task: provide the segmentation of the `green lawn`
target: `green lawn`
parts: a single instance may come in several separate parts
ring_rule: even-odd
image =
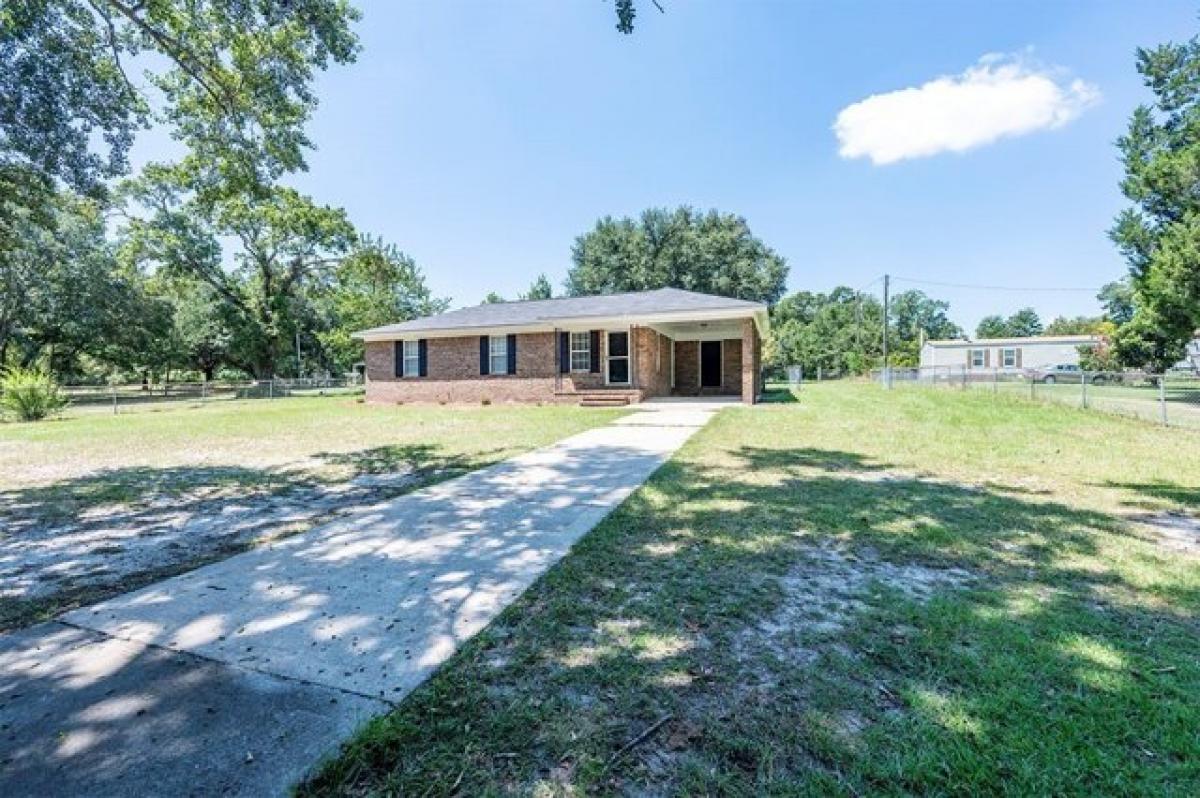
[[[886,394],[876,386],[834,383],[804,387],[797,401],[724,411],[649,482],[391,714],[369,724],[343,754],[301,790],[307,794],[491,795],[496,794],[866,795],[871,794],[1200,795],[1200,556],[1167,547],[1152,529],[1131,521],[1133,513],[1200,512],[1200,434],[1060,406],[974,392],[898,390]]]
[[[88,413],[43,422],[0,424],[0,629],[32,623],[79,604],[93,601],[234,553],[256,543],[305,529],[347,506],[382,499],[475,469],[614,419],[621,411],[567,407],[430,407],[370,405],[345,396],[216,402],[205,405],[165,405],[120,415]],[[251,533],[221,528],[202,540],[176,532],[181,518],[202,519],[248,508],[264,508]],[[338,504],[320,505],[308,499],[324,488],[345,489]],[[400,481],[359,481],[364,474],[409,473]],[[291,497],[288,513],[265,502]],[[55,570],[63,577],[57,581],[30,576]]]
[[[331,480],[401,464],[460,471],[502,459],[615,418],[621,413],[568,406],[462,407],[374,405],[342,396],[267,400],[225,401],[205,405],[165,406],[122,415],[89,414],[33,423],[0,423],[0,491],[33,487],[64,488],[70,480],[103,481],[111,491],[139,490],[142,472],[181,470],[232,469],[249,481],[280,479],[280,474],[302,472]]]

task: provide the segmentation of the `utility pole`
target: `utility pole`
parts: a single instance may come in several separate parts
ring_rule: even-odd
[[[883,334],[882,341],[883,369],[884,387],[890,389],[891,387],[888,344],[889,320],[890,316],[889,311],[890,303],[889,291],[890,283],[890,275],[885,273],[883,283]]]

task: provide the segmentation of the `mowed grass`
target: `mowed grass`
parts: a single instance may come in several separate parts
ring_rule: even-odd
[[[173,405],[120,415],[82,414],[42,422],[0,424],[0,542],[11,573],[21,572],[23,547],[40,547],[64,535],[62,573],[79,571],[78,557],[102,553],[115,567],[129,536],[106,536],[109,524],[141,525],[150,534],[161,534],[171,516],[221,515],[222,511],[262,505],[265,500],[295,491],[355,487],[348,495],[361,502],[381,500],[503,460],[617,418],[621,411],[560,406],[459,407],[372,405],[345,396],[220,402],[204,405]],[[158,552],[143,565],[103,568],[95,578],[83,574],[66,580],[50,595],[29,599],[0,585],[0,629],[25,625],[242,551],[249,545],[302,531],[325,517],[316,512],[305,521],[256,522],[257,538],[249,542],[234,534],[218,545],[200,542],[193,551],[184,540]],[[399,475],[399,480],[351,481],[367,475]]]
[[[353,743],[301,790],[303,794],[494,795],[673,794],[686,795],[1200,795],[1200,557],[1169,548],[1132,514],[1200,513],[1200,435],[1082,410],[968,392],[928,390],[883,391],[872,385],[827,384],[806,387],[794,402],[725,410],[606,521],[392,713],[368,724]]]
[[[82,477],[103,474],[106,488],[119,493],[127,483],[123,476],[149,470],[233,468],[244,470],[245,479],[277,477],[280,472],[304,471],[334,479],[350,474],[382,471],[395,466],[470,469],[546,444],[617,417],[620,412],[564,406],[497,406],[461,407],[377,405],[341,396],[217,402],[209,405],[172,406],[120,415],[88,414],[35,423],[0,423],[0,490],[60,486]]]

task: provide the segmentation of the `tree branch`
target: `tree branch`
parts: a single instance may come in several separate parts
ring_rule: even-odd
[[[171,37],[155,28],[136,13],[144,6],[131,7],[123,4],[117,0],[99,0],[107,5],[152,39],[169,58],[204,89],[215,102],[227,112],[233,111],[221,95],[216,92],[200,74],[203,68],[188,62],[192,59],[186,48]]]

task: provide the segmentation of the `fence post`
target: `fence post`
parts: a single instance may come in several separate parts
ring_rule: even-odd
[[[273,392],[274,378],[272,377],[269,381],[269,399],[273,399]]]
[[[968,381],[968,369],[964,365],[962,373],[962,387],[964,391],[967,389]]]
[[[1029,376],[1030,394],[1030,398],[1031,400],[1035,399],[1035,392],[1036,378],[1032,375]]]
[[[207,378],[202,378],[201,389],[201,400],[203,404],[207,398]]]
[[[1166,376],[1165,372],[1159,377],[1159,398],[1161,421],[1164,426],[1168,426],[1168,419],[1165,390],[1166,384]]]
[[[993,393],[994,395],[998,393],[999,373],[999,369],[995,367],[993,375]]]
[[[1081,371],[1081,395],[1082,407],[1086,409],[1088,407],[1087,384],[1088,383],[1086,371]]]
[[[116,383],[110,384],[112,402],[113,412],[114,416],[118,413],[117,400],[117,392]]]

